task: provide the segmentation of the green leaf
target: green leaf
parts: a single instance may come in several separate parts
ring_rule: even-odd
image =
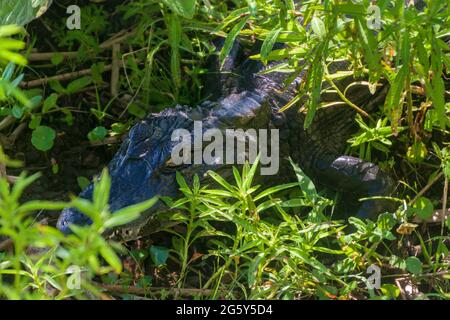
[[[189,189],[189,188],[186,181],[181,173],[182,172],[177,171],[176,174],[176,180],[181,189]]]
[[[168,38],[169,44],[171,48],[171,62],[170,60],[171,73],[174,83],[177,88],[180,87],[181,81],[180,55],[179,50],[179,46],[180,44],[182,31],[180,22],[178,16],[174,15],[167,16],[169,20],[168,23],[169,33]]]
[[[24,29],[23,28],[16,25],[0,25],[0,38],[2,37],[6,37],[14,35],[24,31]]]
[[[137,287],[146,288],[151,286],[153,281],[153,277],[150,275],[145,275],[145,276],[139,279],[137,283]]]
[[[384,296],[389,299],[394,299],[398,297],[400,293],[400,289],[395,285],[391,284],[383,284],[381,288],[380,289]]]
[[[67,203],[63,202],[47,201],[35,200],[26,203],[20,206],[20,207],[17,212],[24,213],[28,213],[34,211],[43,210],[61,210],[67,207]]]
[[[261,59],[265,64],[267,63],[267,59],[269,55],[272,50],[275,43],[282,29],[280,28],[276,28],[278,29],[271,30],[264,41],[262,45],[260,55],[261,55]]]
[[[106,128],[102,126],[98,126],[88,133],[88,139],[93,142],[103,140],[106,136],[108,132]]]
[[[54,140],[56,137],[56,133],[52,128],[45,126],[39,126],[33,131],[31,141],[34,147],[39,150],[42,151],[46,151],[50,150],[53,146],[54,142]]]
[[[146,115],[147,114],[145,110],[141,108],[137,105],[133,103],[129,106],[128,111],[130,114],[135,116],[139,118],[144,118]]]
[[[293,168],[299,182],[300,186],[300,187],[309,199],[313,199],[317,197],[317,192],[313,182],[312,181],[300,168],[297,164],[296,165],[290,157],[289,159],[290,163]]]
[[[80,177],[77,177],[77,181],[78,185],[79,186],[81,190],[83,190],[88,187],[91,182],[88,178],[82,176],[78,176]]]
[[[14,107],[13,105],[12,112],[11,110],[13,116],[17,119],[21,119],[23,115],[23,109],[20,107],[15,105]]]
[[[219,59],[221,67],[222,67],[224,63],[226,58],[230,52],[233,46],[234,41],[249,19],[249,16],[246,16],[235,25],[228,34],[223,47],[222,48],[219,55]]]
[[[63,94],[67,93],[67,91],[61,84],[58,80],[53,80],[49,82],[49,84],[51,88],[52,89],[58,93]]]
[[[413,256],[409,257],[408,257],[405,262],[406,262],[406,270],[416,275],[421,273],[422,271],[422,263],[417,257]]]
[[[112,131],[115,133],[121,134],[122,133],[126,130],[126,124],[122,123],[113,123],[111,126]]]
[[[325,38],[326,34],[326,28],[324,22],[319,18],[315,16],[314,16],[311,22],[311,27],[314,33],[322,40]]]
[[[15,64],[11,62],[9,62],[4,70],[2,76],[0,77],[6,80],[11,80],[11,78],[14,72],[15,68]]]
[[[143,249],[132,249],[130,253],[134,260],[135,259],[137,261],[142,261],[149,256],[147,250]]]
[[[226,189],[232,193],[236,191],[234,187],[228,183],[225,179],[215,172],[210,170],[207,172],[209,176]]]
[[[0,50],[0,59],[7,61],[13,62],[13,63],[24,66],[27,64],[27,60],[21,55],[17,53],[12,52],[7,50]]]
[[[58,99],[58,94],[54,93],[53,92],[50,96],[45,99],[43,106],[43,113],[47,113],[51,108],[55,107]]]
[[[358,29],[359,41],[364,52],[364,57],[366,60],[370,70],[369,82],[372,83],[376,83],[376,82],[380,76],[378,71],[381,67],[380,60],[380,56],[377,50],[377,45],[378,43],[373,33],[373,30],[370,30],[367,25],[367,21],[360,16],[356,16],[355,19]]]
[[[434,208],[432,203],[428,198],[424,197],[420,197],[413,205],[411,209],[412,213],[423,219],[427,219],[431,217],[433,214]]]
[[[15,88],[17,88],[22,81],[25,75],[23,74],[21,74],[11,82],[11,85]]]
[[[64,55],[62,53],[58,52],[54,54],[51,58],[51,63],[56,66],[57,65],[61,64],[62,63],[64,59]]]
[[[318,106],[320,101],[322,84],[324,70],[322,62],[323,56],[326,51],[327,43],[323,42],[318,48],[313,62],[311,68],[311,96],[308,102],[308,111],[305,120],[304,124],[304,128],[307,129],[311,124],[316,112]]]
[[[275,186],[267,189],[258,194],[255,198],[254,196],[254,201],[261,199],[270,195],[286,189],[292,188],[293,187],[298,186],[298,183],[294,182],[292,183],[284,184]]]
[[[432,102],[437,114],[438,121],[441,128],[444,129],[446,125],[446,121],[445,98],[445,86],[444,81],[442,76],[443,70],[442,55],[443,57],[442,51],[436,41],[433,41],[432,46],[433,52],[432,50],[431,59],[433,76],[431,81],[431,85],[432,89],[430,93],[431,93]]]
[[[39,106],[42,100],[42,96],[38,95],[33,97],[29,100],[29,104],[28,109],[30,111]]]
[[[413,145],[408,148],[407,153],[407,159],[412,163],[421,163],[426,157],[428,152],[426,147],[424,143],[422,142],[415,142]]]
[[[94,188],[93,197],[95,206],[99,211],[107,209],[110,190],[111,182],[111,178],[109,175],[108,168],[103,168],[100,180],[94,180]]]
[[[52,2],[52,0],[1,0],[0,11],[0,25],[12,25],[14,24],[22,26],[39,17],[48,9]]]
[[[348,3],[336,3],[335,8],[336,13],[346,14],[353,15],[357,15],[361,16],[367,14],[363,5],[358,3],[356,4],[350,2]]]
[[[107,228],[111,228],[126,224],[138,218],[142,212],[146,211],[150,208],[157,202],[158,198],[154,197],[154,198],[148,200],[137,204],[126,207],[115,212],[111,218],[106,221],[104,226]]]
[[[163,3],[173,10],[176,14],[181,16],[187,19],[192,19],[195,13],[196,1],[197,0],[163,0]]]
[[[157,266],[163,265],[167,263],[166,262],[169,256],[169,249],[159,246],[151,246],[149,252],[150,250],[150,255],[154,264]]]
[[[398,122],[398,118],[400,115],[404,105],[400,104],[401,100],[406,78],[409,71],[408,65],[403,65],[397,74],[390,88],[385,101],[385,108],[389,113],[392,125],[395,132]]]
[[[42,117],[37,115],[33,115],[32,114],[31,119],[28,125],[30,129],[35,129],[40,125]]]
[[[248,8],[249,6],[250,14],[253,16],[255,16],[257,12],[257,4],[256,0],[247,0]]]
[[[81,78],[80,78],[73,81],[67,86],[66,92],[70,94],[75,93],[83,89],[92,83],[92,78],[88,76],[86,76]]]
[[[122,269],[122,263],[118,256],[117,255],[113,250],[112,248],[107,245],[105,245],[100,247],[100,253],[102,256],[110,266],[114,269],[116,273],[121,273]]]

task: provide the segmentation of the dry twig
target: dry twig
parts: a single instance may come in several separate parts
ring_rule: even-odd
[[[125,294],[146,295],[152,293],[156,293],[160,292],[165,291],[172,295],[186,296],[203,295],[210,295],[214,293],[214,290],[208,289],[187,288],[183,288],[179,289],[177,288],[155,287],[143,288],[132,286],[113,285],[96,283],[99,287],[111,293],[121,294]]]

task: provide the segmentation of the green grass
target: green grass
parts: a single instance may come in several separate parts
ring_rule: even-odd
[[[108,227],[125,224],[153,204],[153,200],[111,216],[106,205],[110,181],[106,172],[98,183],[93,203],[77,198],[69,202],[39,201],[23,202],[20,198],[40,176],[23,173],[13,183],[0,172],[0,298],[17,299],[107,298],[107,293],[129,298],[136,294],[159,298],[318,299],[402,299],[400,280],[411,280],[422,294],[418,298],[449,299],[449,220],[443,219],[436,224],[415,223],[417,218],[426,219],[448,208],[448,181],[450,174],[449,127],[449,84],[450,50],[446,43],[450,38],[450,7],[448,1],[426,1],[423,11],[405,6],[403,1],[376,1],[380,8],[381,29],[372,31],[364,13],[369,9],[370,1],[305,1],[299,6],[292,1],[138,1],[105,5],[90,3],[82,6],[83,29],[70,31],[65,28],[65,7],[70,1],[58,1],[40,18],[27,26],[28,35],[20,27],[0,26],[0,128],[3,146],[9,155],[21,141],[43,155],[55,176],[61,175],[54,151],[56,139],[79,118],[89,120],[83,142],[101,142],[124,133],[141,117],[177,104],[196,104],[204,99],[202,91],[205,62],[213,55],[212,38],[227,38],[218,59],[226,58],[234,39],[248,44],[257,39],[262,41],[261,52],[253,57],[265,62],[284,60],[277,69],[305,75],[297,96],[285,108],[299,108],[300,96],[308,98],[302,109],[307,115],[306,127],[322,105],[319,98],[326,84],[335,90],[348,107],[359,108],[333,84],[335,79],[353,75],[372,89],[381,83],[390,83],[388,97],[376,112],[358,115],[355,120],[361,129],[349,140],[347,153],[377,163],[399,181],[396,196],[399,207],[394,214],[381,214],[376,222],[354,218],[340,220],[332,215],[336,204],[318,191],[309,179],[293,164],[298,180],[268,189],[254,184],[253,179],[257,164],[234,170],[234,181],[227,181],[212,172],[208,173],[218,187],[201,186],[198,178],[189,186],[181,176],[176,177],[183,195],[180,199],[163,199],[171,209],[156,217],[162,227],[143,243],[135,242],[119,244],[101,236]],[[59,210],[67,206],[75,206],[95,220],[92,226],[76,229],[74,235],[65,237],[52,227],[35,220],[42,210]],[[89,71],[81,76],[41,83],[32,88],[19,87],[22,82],[83,70]],[[368,269],[372,264],[381,267],[381,289],[367,289]],[[130,35],[120,42],[116,60],[105,42],[115,33]],[[330,62],[343,59],[352,63],[347,73],[334,74],[329,70]],[[55,53],[45,61],[25,61],[32,50]],[[0,160],[8,169],[21,167],[19,162],[11,160],[1,151]],[[113,82],[109,71],[118,60],[124,63],[118,78]],[[286,48],[274,50],[275,42],[283,42]],[[17,21],[28,21],[33,17],[17,17]],[[79,280],[81,289],[71,289]],[[59,52],[76,52],[69,57]],[[191,288],[203,288],[200,293]]]

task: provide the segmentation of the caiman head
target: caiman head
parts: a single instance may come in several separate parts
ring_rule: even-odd
[[[196,123],[202,122],[202,132],[212,128],[224,131],[228,129],[267,128],[272,117],[271,108],[277,96],[281,104],[286,103],[292,97],[276,94],[273,98],[273,89],[281,86],[282,81],[276,76],[257,76],[264,66],[259,62],[248,58],[249,54],[236,42],[223,64],[219,66],[218,58],[209,62],[209,74],[205,82],[205,94],[215,102],[207,100],[194,108],[183,106],[167,109],[157,114],[151,114],[132,128],[108,167],[111,183],[109,206],[111,212],[149,199],[155,196],[176,196],[179,189],[176,179],[176,171],[180,172],[188,182],[196,175],[206,180],[208,169],[228,175],[232,170],[225,170],[231,166],[225,160],[205,163],[200,163],[193,161],[197,149],[204,149],[208,142],[199,145],[195,143]],[[75,208],[65,208],[61,214],[57,224],[58,229],[67,234],[71,232],[70,226],[91,224],[90,219]],[[191,136],[191,163],[174,163],[172,153],[181,141],[171,136],[179,128]],[[134,239],[153,215],[164,204],[160,201],[147,212],[143,213],[140,218],[129,225],[120,227],[120,238]],[[81,198],[92,199],[94,184],[90,184],[80,195]],[[224,44],[222,40],[214,44],[219,48]]]
[[[222,161],[218,158],[211,162],[206,161],[202,158],[199,163],[195,161],[196,154],[202,155],[205,148],[210,142],[201,141],[200,145],[196,144],[198,137],[202,137],[208,129],[218,130],[223,133],[226,129],[237,128],[267,128],[270,117],[270,110],[263,95],[247,91],[229,95],[229,96],[216,102],[206,101],[196,108],[192,108],[181,106],[165,110],[158,114],[152,114],[132,127],[117,153],[109,164],[108,169],[111,181],[109,208],[112,213],[122,208],[145,201],[155,196],[166,196],[173,197],[177,195],[179,187],[176,178],[176,171],[180,172],[189,183],[196,174],[203,179],[207,178],[207,171],[212,170],[216,172],[231,172],[231,170],[224,170],[232,165],[225,162],[226,150],[222,153]],[[153,208],[142,214],[140,218],[129,225],[120,227],[118,236],[123,239],[130,239],[135,238],[157,210],[161,210],[162,202],[158,202]],[[92,223],[85,215],[74,208],[65,208],[60,216],[57,227],[66,234],[71,232],[70,225],[84,225]],[[94,185],[92,184],[81,193],[79,197],[91,199],[93,194]],[[172,152],[176,152],[179,159],[184,157],[187,149],[190,154],[187,162],[173,161]],[[181,142],[190,146],[180,149]],[[185,133],[179,134],[180,129]]]
[[[155,114],[135,125],[130,131],[108,167],[111,183],[109,206],[110,211],[114,212],[120,209],[152,198],[157,195],[172,196],[176,194],[177,188],[175,177],[176,170],[190,170],[186,167],[176,167],[171,162],[171,153],[174,146],[177,142],[170,139],[173,131],[179,128],[192,129],[193,122],[188,113],[181,110],[169,109],[159,114]],[[57,224],[58,229],[67,234],[71,232],[70,228],[71,224],[84,225],[92,223],[89,218],[74,208],[65,208],[61,214]],[[140,226],[146,223],[151,214],[147,212],[131,225],[123,229],[124,235],[131,237],[137,232]],[[93,194],[94,184],[90,184],[79,196],[90,200]]]
[[[214,76],[222,84],[226,82],[232,85],[225,91],[220,92],[220,97],[215,102],[205,101],[195,108],[183,106],[167,109],[160,113],[150,115],[131,129],[117,153],[109,164],[108,169],[111,180],[109,207],[110,211],[114,212],[120,209],[149,199],[155,196],[176,196],[179,189],[176,179],[176,171],[180,172],[188,182],[196,175],[206,178],[206,171],[211,170],[222,172],[231,172],[231,170],[221,170],[230,167],[224,160],[207,163],[203,162],[199,163],[194,161],[196,149],[203,149],[209,142],[199,145],[195,143],[196,127],[200,121],[202,125],[202,133],[211,128],[222,130],[237,128],[267,128],[271,115],[269,94],[260,83],[250,83],[252,79],[249,74],[257,74],[261,65],[257,62],[248,62],[242,63],[244,70],[237,70],[231,61],[226,61],[227,70],[223,70]],[[71,232],[70,225],[84,225],[92,223],[88,217],[74,208],[66,208],[60,216],[57,226],[61,231],[67,234]],[[147,212],[143,213],[139,219],[126,226],[121,226],[119,232],[121,238],[131,239],[136,237],[142,227],[146,225],[155,211],[160,210],[163,205],[161,201]],[[173,137],[173,132],[181,129],[189,135],[191,147],[183,150],[191,150],[191,163],[175,163],[172,158],[172,153],[179,145],[180,141]],[[81,193],[79,197],[91,199],[93,194],[94,185],[92,184]],[[238,49],[234,48],[229,59],[237,59]],[[241,80],[244,85],[240,88],[236,87]],[[236,78],[236,74],[244,75],[242,79]],[[218,83],[211,83],[212,87]]]

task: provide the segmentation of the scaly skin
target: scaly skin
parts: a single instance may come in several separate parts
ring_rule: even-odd
[[[259,182],[270,184],[285,182],[292,174],[287,158],[291,157],[315,181],[340,191],[356,193],[362,196],[374,196],[387,195],[392,192],[393,184],[392,180],[374,164],[352,157],[342,155],[348,138],[355,129],[354,117],[355,111],[347,106],[343,105],[319,109],[311,125],[307,130],[303,129],[305,115],[295,107],[281,113],[277,111],[295,96],[295,82],[286,89],[281,86],[288,75],[281,73],[257,74],[265,68],[261,63],[244,57],[243,50],[236,43],[225,63],[225,69],[219,72],[212,73],[206,84],[214,102],[206,101],[195,108],[180,106],[165,110],[158,114],[152,114],[134,126],[108,167],[112,179],[109,209],[113,212],[119,209],[148,199],[156,195],[176,197],[178,193],[178,186],[175,179],[175,174],[178,170],[190,181],[195,174],[205,178],[207,170],[213,170],[225,176],[231,176],[231,165],[218,165],[196,164],[174,167],[171,161],[171,151],[177,143],[171,141],[172,132],[176,129],[183,128],[193,132],[194,121],[201,119],[204,131],[210,128],[216,128],[222,130],[244,128],[267,129],[278,128],[280,133],[280,172],[272,176],[259,176]],[[350,100],[370,112],[385,98],[386,88],[379,89],[373,96],[365,87],[355,86],[346,93]],[[137,238],[154,213],[161,209],[162,204],[158,204],[142,215],[140,219],[120,229],[122,238],[129,239]],[[89,219],[72,207],[62,211],[57,227],[65,233],[70,233],[70,224],[82,225],[90,223]],[[372,217],[386,209],[384,202],[374,200],[365,202],[357,214],[361,217]],[[321,97],[322,101],[332,101],[339,100],[336,94],[325,93]],[[92,198],[93,184],[79,195],[84,198]],[[336,83],[342,91],[354,79],[345,79]],[[332,68],[339,69],[345,68],[345,64],[337,64]]]

